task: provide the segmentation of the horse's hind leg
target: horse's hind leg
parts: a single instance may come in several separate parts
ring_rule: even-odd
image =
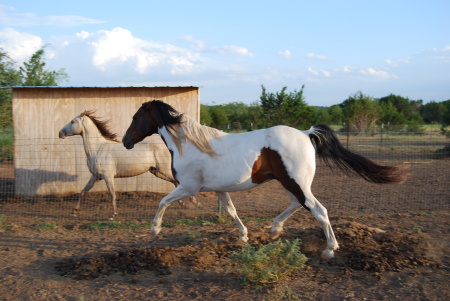
[[[80,194],[78,201],[71,215],[71,216],[75,217],[80,209],[81,201],[86,195],[87,193],[94,185],[98,180],[95,176],[92,175],[90,179]]]
[[[271,230],[275,237],[281,233],[284,221],[289,217],[303,205],[310,210],[313,215],[323,228],[327,241],[327,248],[322,253],[322,257],[328,259],[334,257],[334,250],[338,249],[339,247],[333,231],[328,217],[327,210],[314,196],[308,187],[307,189],[305,183],[302,190],[299,185],[284,185],[282,182],[291,200],[291,204],[285,211],[275,218],[274,223]]]
[[[222,204],[225,208],[228,214],[233,218],[239,229],[239,238],[245,242],[249,241],[248,240],[248,235],[247,237],[248,232],[247,229],[238,216],[235,208],[230,197],[228,192],[216,192],[217,195]]]
[[[287,190],[285,188],[285,191],[288,195],[290,199],[291,202],[288,208],[275,218],[271,230],[273,240],[274,239],[278,238],[282,232],[284,223],[291,215],[300,209],[301,205],[298,199],[291,193]]]
[[[316,219],[321,225],[324,231],[327,241],[327,247],[322,253],[322,258],[329,259],[334,257],[334,251],[338,249],[339,247],[338,243],[336,239],[333,231],[328,217],[327,210],[314,196],[311,192],[305,192],[305,206],[310,209],[311,212]]]

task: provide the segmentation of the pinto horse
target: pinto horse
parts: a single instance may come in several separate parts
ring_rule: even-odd
[[[315,156],[321,157],[331,167],[337,167],[348,174],[357,174],[369,182],[380,183],[400,183],[406,178],[401,172],[403,167],[380,165],[343,147],[331,129],[325,125],[316,125],[305,131],[301,131],[287,126],[277,126],[245,133],[229,134],[210,127],[204,126],[162,101],[155,100],[144,103],[135,114],[131,124],[123,138],[122,142],[127,149],[131,149],[146,137],[156,133],[160,135],[171,153],[173,174],[179,185],[168,195],[161,200],[152,225],[152,231],[155,235],[160,232],[163,214],[171,203],[184,197],[196,195],[201,191],[214,191],[223,192],[219,197],[239,227],[241,240],[247,241],[247,229],[239,220],[231,200],[227,192],[250,189],[269,180],[276,179],[281,183],[290,199],[290,206],[274,219],[271,231],[275,238],[281,234],[284,222],[302,206],[310,211],[323,228],[327,241],[327,246],[321,256],[325,258],[333,258],[335,250],[339,247],[331,226],[326,209],[312,194],[311,187],[316,167]]]
[[[76,216],[80,208],[81,200],[88,192],[93,187],[95,183],[103,179],[106,184],[110,197],[113,209],[112,219],[118,214],[117,211],[114,178],[134,177],[149,171],[154,175],[177,186],[178,184],[173,177],[171,171],[170,154],[166,147],[161,143],[155,143],[141,144],[134,152],[127,152],[116,138],[116,134],[112,133],[109,129],[107,121],[101,120],[94,115],[95,111],[85,111],[73,119],[59,131],[59,137],[63,139],[69,136],[81,135],[87,159],[87,165],[92,175],[90,179],[82,191],[71,216]],[[195,201],[195,197],[190,197],[191,201],[198,206],[199,204]]]

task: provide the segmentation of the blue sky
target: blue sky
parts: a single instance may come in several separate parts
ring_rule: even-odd
[[[450,1],[405,1],[401,0],[377,1],[243,1],[151,1],[79,0],[75,2],[66,1],[2,0],[0,4],[0,45],[19,65],[45,44],[49,69],[65,68],[70,81],[60,84],[66,86],[178,86],[191,85],[200,87],[202,104],[217,104],[236,102],[252,103],[259,100],[262,84],[271,92],[278,92],[286,85],[289,91],[298,90],[305,84],[305,100],[309,105],[328,106],[339,103],[359,91],[373,97],[383,97],[392,93],[413,99],[442,101],[450,98]]]

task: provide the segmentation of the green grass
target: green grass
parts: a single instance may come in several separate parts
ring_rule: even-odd
[[[44,222],[37,224],[33,227],[36,231],[41,232],[52,231],[56,230],[58,226],[54,223],[50,222]]]
[[[131,221],[97,221],[88,225],[87,229],[91,231],[102,230],[138,230],[151,227],[153,221],[145,221],[141,222]],[[191,226],[206,226],[216,224],[220,224],[229,223],[233,222],[231,218],[217,217],[213,218],[203,218],[181,219],[174,220],[168,221],[163,223],[163,227],[184,226],[182,225]],[[269,221],[273,218],[244,218],[243,220],[244,222],[253,221]]]
[[[7,224],[7,219],[6,215],[2,214],[0,214],[0,230],[5,231],[5,230],[9,230],[12,226]]]

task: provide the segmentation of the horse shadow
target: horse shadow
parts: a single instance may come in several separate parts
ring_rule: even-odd
[[[34,195],[39,194],[39,188],[43,185],[52,182],[72,182],[77,180],[78,176],[69,174],[65,172],[60,172],[50,171],[39,169],[28,169],[17,168],[15,171],[15,186],[15,193],[30,195]]]

